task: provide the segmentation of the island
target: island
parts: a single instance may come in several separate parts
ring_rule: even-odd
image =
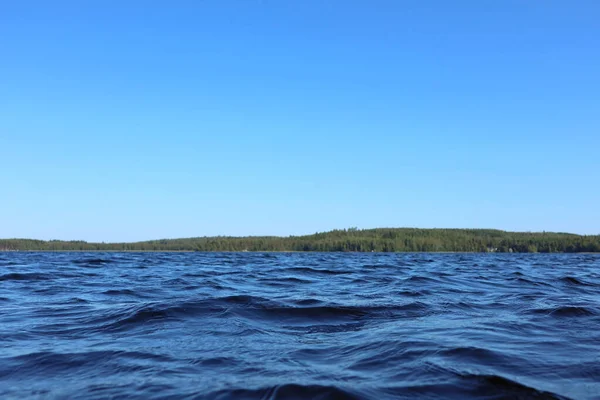
[[[290,252],[488,252],[511,253],[565,253],[600,252],[600,235],[580,235],[568,233],[542,232],[513,232],[491,229],[443,229],[387,228],[365,229],[350,228],[299,236],[250,236],[244,237],[222,236],[151,240],[147,241],[123,243],[97,243],[82,241],[15,239],[0,239],[0,251],[179,251]]]

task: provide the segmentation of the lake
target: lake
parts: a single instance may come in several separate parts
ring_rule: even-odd
[[[269,253],[45,253],[0,253],[0,398],[94,398],[279,399],[364,399],[441,398],[464,399],[561,398],[600,399],[600,255],[585,254]]]

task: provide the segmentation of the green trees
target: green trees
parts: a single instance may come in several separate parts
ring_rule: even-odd
[[[179,239],[166,239],[132,243],[90,243],[83,241],[46,241],[23,239],[10,239],[0,240],[0,251],[14,250],[31,251],[220,251],[293,251],[376,252],[514,252],[545,253],[566,252],[570,253],[583,252],[600,252],[600,236],[585,236],[563,233],[551,233],[509,232],[497,230],[467,229],[426,229],[404,228],[383,228],[363,230],[351,228],[346,230],[336,230],[303,236],[275,237],[203,237]]]

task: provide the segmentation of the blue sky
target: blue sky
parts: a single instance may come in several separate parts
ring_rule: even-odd
[[[21,1],[0,3],[0,237],[118,241],[211,235],[300,234],[345,227],[460,227],[534,231],[560,231],[600,234],[600,26],[598,1],[488,1],[218,0],[157,2],[137,1]]]

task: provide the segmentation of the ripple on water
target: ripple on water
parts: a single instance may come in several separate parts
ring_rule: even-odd
[[[211,253],[3,253],[0,264],[0,398],[118,398],[273,399],[365,399],[430,398],[473,399],[554,398],[594,399],[600,394],[598,351],[600,340],[600,255],[436,254]]]

